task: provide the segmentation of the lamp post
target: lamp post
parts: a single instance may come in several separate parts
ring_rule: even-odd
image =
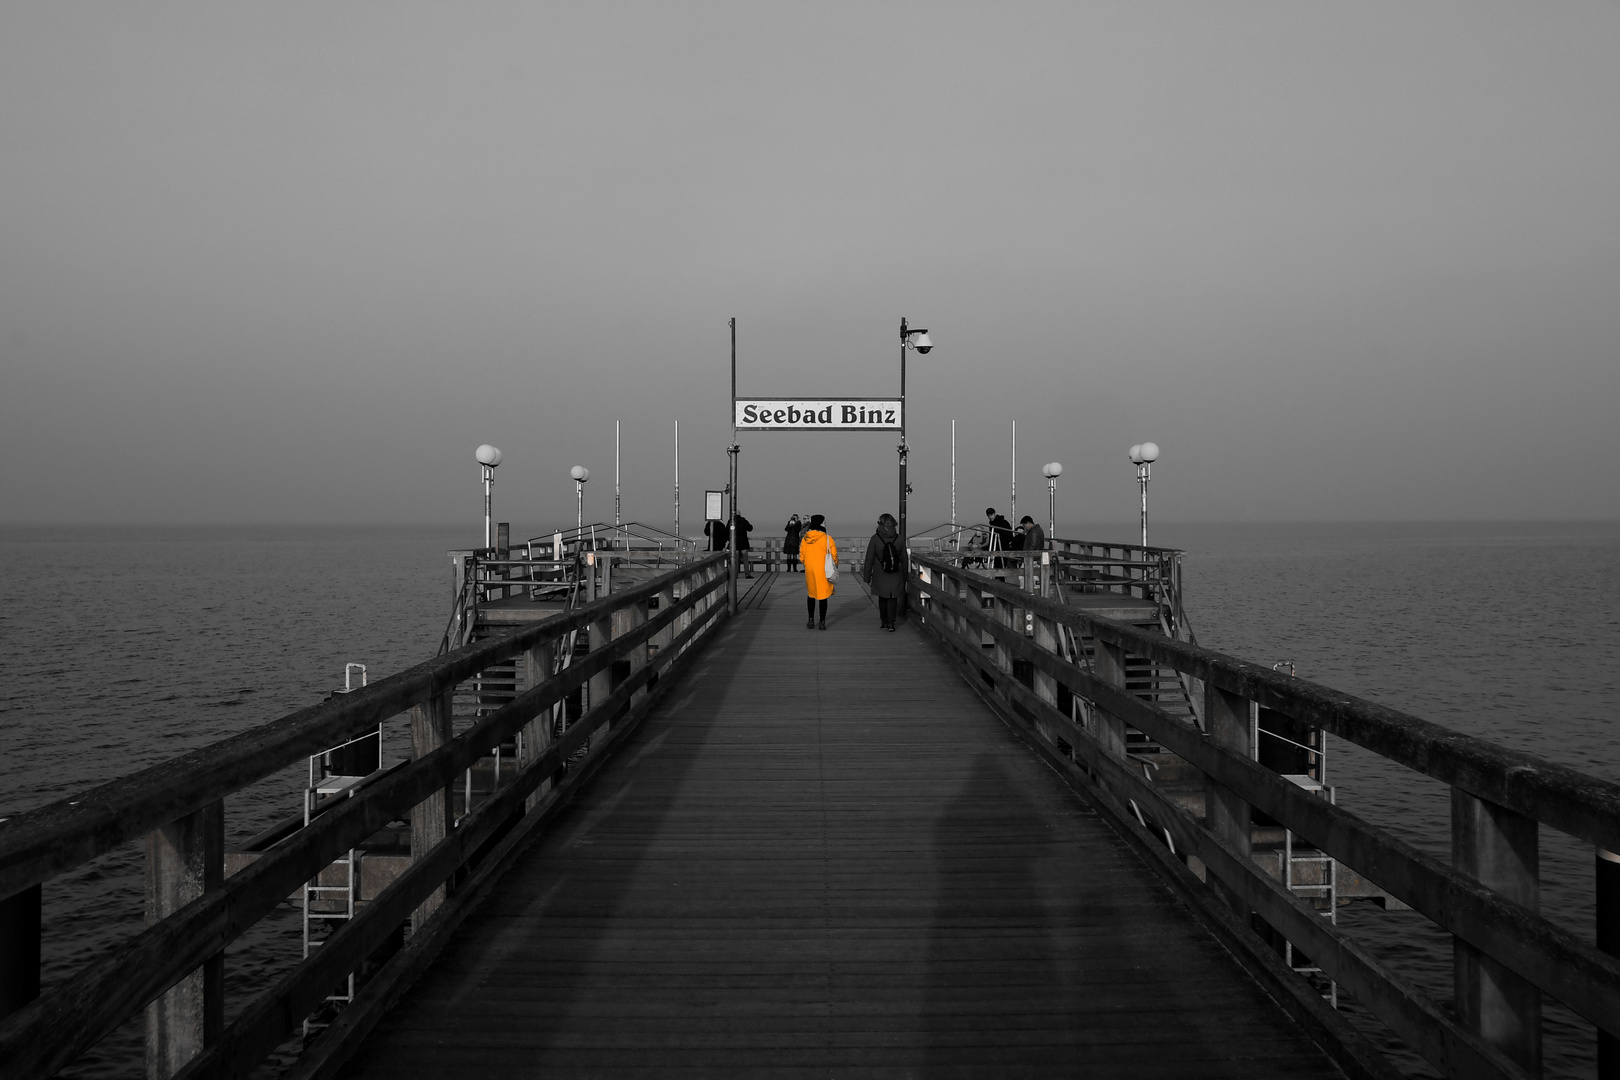
[[[1044,465],[1042,471],[1047,480],[1049,501],[1048,542],[1055,536],[1055,490],[1056,480],[1063,470],[1061,463],[1053,461]]]
[[[590,477],[590,473],[588,469],[582,466],[573,466],[569,472],[576,485],[576,544],[582,532],[582,521],[583,487]]]
[[[484,491],[485,545],[486,550],[494,548],[492,516],[492,489],[495,468],[500,464],[503,456],[498,448],[489,444],[481,444],[474,453],[481,467]]]
[[[1148,519],[1147,486],[1151,478],[1151,465],[1159,456],[1160,450],[1156,443],[1149,442],[1131,446],[1128,457],[1137,466],[1137,477],[1141,493],[1141,543],[1144,548],[1148,545]]]
[[[932,350],[933,344],[926,329],[908,327],[907,319],[902,317],[900,332],[901,345],[900,364],[901,437],[898,448],[899,462],[898,479],[898,527],[902,545],[909,547],[909,536],[907,522],[907,501],[911,489],[907,479],[907,462],[909,450],[906,435],[906,350],[913,349],[923,356]]]

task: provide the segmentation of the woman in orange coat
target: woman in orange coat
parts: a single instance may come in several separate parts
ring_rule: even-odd
[[[817,627],[819,603],[819,629],[826,630],[827,601],[834,593],[833,584],[827,580],[824,570],[826,556],[830,555],[836,565],[838,554],[835,542],[824,530],[824,515],[814,514],[800,541],[800,557],[803,562],[807,588],[807,628]]]

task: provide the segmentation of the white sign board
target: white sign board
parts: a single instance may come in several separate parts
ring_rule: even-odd
[[[724,520],[726,516],[723,509],[723,491],[709,490],[706,494],[706,520],[713,521],[719,521]]]
[[[902,429],[903,402],[899,399],[851,398],[829,399],[793,399],[739,398],[734,401],[735,426],[741,430],[854,431],[898,431]]]

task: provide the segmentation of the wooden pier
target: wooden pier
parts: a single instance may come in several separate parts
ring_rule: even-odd
[[[1052,552],[987,556],[952,541],[912,552],[909,621],[890,635],[853,579],[842,582],[825,631],[805,629],[801,581],[769,566],[728,600],[727,555],[604,546],[585,538],[466,554],[442,654],[411,669],[142,772],[0,823],[0,1074],[50,1077],[131,1017],[144,1016],[150,1078],[250,1077],[289,1036],[306,1035],[291,1077],[450,1075],[1397,1076],[1379,1045],[1398,1040],[1449,1077],[1539,1076],[1542,996],[1556,997],[1593,1026],[1604,1077],[1620,1075],[1620,961],[1620,863],[1597,859],[1597,933],[1579,935],[1539,914],[1538,829],[1555,828],[1605,851],[1620,850],[1620,787],[1197,645],[1181,604],[1179,552],[1058,540]],[[64,874],[133,839],[147,846],[147,928],[52,986],[39,985],[41,893]],[[1438,860],[1335,804],[1325,765],[1329,733],[1452,788],[1453,860]],[[1454,938],[1456,1002],[1435,1002],[1337,925],[1337,908],[1356,900],[1409,906]],[[225,1010],[225,947],[289,898],[329,920],[290,973]],[[226,798],[281,768],[311,768],[308,809],[243,851],[223,852]],[[409,724],[411,759],[389,763],[354,750],[384,723]],[[1346,993],[1374,1020],[1354,1027],[1334,1005]]]
[[[1332,1065],[1081,798],[1004,726],[916,628],[880,632],[875,608],[857,588],[841,586],[824,632],[805,629],[802,581],[756,581],[763,598],[722,631],[701,665],[653,712],[580,802],[528,851],[418,989],[389,1013],[352,1065],[352,1076],[895,1075],[1303,1077],[1337,1075]]]

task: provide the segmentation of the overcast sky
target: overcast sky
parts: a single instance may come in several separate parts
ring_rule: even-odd
[[[701,489],[723,483],[729,414],[727,318],[738,318],[742,394],[887,395],[897,392],[899,318],[930,328],[938,348],[909,365],[915,525],[949,516],[951,419],[956,419],[962,516],[1008,500],[1009,424],[1017,420],[1019,511],[1044,504],[1040,464],[1062,460],[1061,519],[1126,521],[1136,498],[1128,446],[1152,438],[1164,448],[1152,491],[1156,515],[1175,520],[1620,518],[1620,4],[1608,3],[939,4],[5,4],[0,20],[0,522],[478,522],[477,444],[501,446],[496,516],[538,529],[573,516],[569,465],[589,466],[588,516],[612,518],[613,421],[623,421],[625,517],[669,520],[673,422],[680,420],[686,525],[699,515]],[[791,508],[859,523],[894,504],[895,436],[752,433],[742,436],[743,510],[773,529]]]

